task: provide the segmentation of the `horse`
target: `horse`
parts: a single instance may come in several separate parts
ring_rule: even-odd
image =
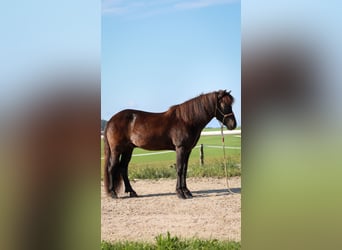
[[[176,168],[177,174],[176,193],[179,198],[183,199],[192,198],[192,194],[187,187],[186,180],[189,156],[192,150],[195,146],[200,138],[200,134],[204,127],[215,117],[230,130],[236,129],[236,120],[232,110],[232,106],[234,99],[230,91],[220,90],[211,93],[203,94],[177,105],[170,107],[167,111],[160,113],[152,113],[139,110],[127,109],[121,111],[115,114],[107,123],[104,133],[104,187],[107,194],[114,198],[118,198],[117,193],[124,181],[125,191],[131,197],[138,197],[137,193],[133,190],[128,177],[128,165],[131,159],[133,150],[137,147],[149,150],[171,150],[176,151]]]

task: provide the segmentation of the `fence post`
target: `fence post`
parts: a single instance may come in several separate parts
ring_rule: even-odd
[[[203,148],[203,144],[201,144],[200,147],[200,165],[203,166],[204,162],[204,155]]]

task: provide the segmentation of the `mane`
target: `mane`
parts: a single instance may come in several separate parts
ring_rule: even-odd
[[[172,106],[168,111],[173,113],[178,118],[189,124],[193,124],[195,122],[199,122],[201,123],[208,122],[208,118],[212,116],[214,112],[217,98],[217,92],[210,92],[212,93],[203,94],[177,105]]]

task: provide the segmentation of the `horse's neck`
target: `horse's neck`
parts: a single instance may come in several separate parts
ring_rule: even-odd
[[[215,111],[216,107],[215,104],[213,104],[205,108],[206,112],[206,116],[203,116],[203,119],[200,119],[198,122],[198,126],[202,127],[201,128],[201,131],[215,116]]]
[[[202,127],[201,130],[214,118],[214,113],[213,115],[209,115],[205,121],[202,121],[204,122],[199,125]]]
[[[216,107],[215,98],[214,96],[210,96],[210,100],[209,101],[204,99],[202,100],[193,100],[194,103],[189,103],[172,106],[169,110],[165,112],[165,116],[166,115],[170,117],[173,116],[182,119],[194,128],[199,128],[203,129],[210,121],[210,120],[214,118],[215,114]],[[183,113],[181,112],[185,112],[185,111],[182,106],[183,105],[190,105],[187,109],[186,107],[186,112],[191,112],[191,118]],[[199,109],[195,106],[193,105],[198,105],[198,101],[202,102],[203,107]],[[202,96],[202,98],[207,98],[207,96],[205,97]]]

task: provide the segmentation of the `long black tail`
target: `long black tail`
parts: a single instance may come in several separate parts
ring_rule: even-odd
[[[108,170],[110,166],[110,157],[111,153],[110,152],[110,147],[107,138],[107,125],[104,132],[103,142],[104,140],[104,157],[103,174],[104,188],[107,194],[108,193],[110,192],[109,187],[109,175]]]
[[[119,162],[115,162],[115,159],[111,159],[112,155],[110,146],[108,142],[107,134],[108,122],[104,132],[104,138],[103,136],[104,144],[104,161],[103,172],[104,188],[106,193],[110,195],[111,191],[119,192],[120,189],[123,183],[123,181],[120,170],[120,166]],[[111,175],[108,171],[112,168]]]

